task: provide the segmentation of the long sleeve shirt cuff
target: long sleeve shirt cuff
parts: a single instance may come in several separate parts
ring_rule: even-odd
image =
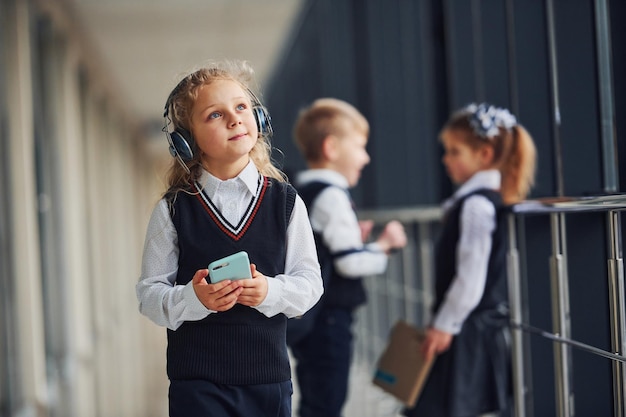
[[[458,321],[455,321],[453,317],[443,314],[445,315],[438,315],[433,321],[432,326],[438,330],[455,335],[459,333],[461,330],[463,323]]]
[[[185,320],[200,320],[204,318],[211,313],[215,313],[215,311],[211,310],[204,306],[197,296],[193,287],[192,281],[189,281],[185,286],[183,290],[183,298],[185,301],[185,305],[188,306],[188,315]]]
[[[256,308],[260,312],[270,318],[272,314],[269,309],[276,305],[279,300],[280,287],[281,283],[274,279],[267,277],[267,283],[268,287],[266,297]]]

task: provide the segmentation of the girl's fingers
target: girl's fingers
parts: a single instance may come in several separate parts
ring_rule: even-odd
[[[218,296],[224,296],[232,292],[237,289],[242,287],[242,283],[237,281],[226,280],[220,282],[216,284],[212,284],[213,288],[210,292]]]
[[[203,280],[207,277],[208,273],[208,269],[197,270],[196,272],[192,278],[192,281],[194,285],[196,285],[201,284]],[[206,284],[206,280],[205,282],[203,284]]]
[[[231,308],[237,303],[239,296],[243,288],[239,287],[229,293],[225,294],[225,295],[218,298],[215,302],[217,311],[222,311],[227,310]]]

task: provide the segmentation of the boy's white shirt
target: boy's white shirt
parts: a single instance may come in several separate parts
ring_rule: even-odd
[[[381,274],[387,269],[388,257],[375,242],[364,244],[362,240],[361,231],[352,203],[346,191],[349,187],[348,181],[343,175],[336,171],[328,169],[311,169],[298,173],[297,182],[300,186],[315,181],[320,181],[333,185],[322,190],[309,209],[309,216],[313,230],[322,234],[324,242],[332,254],[351,249],[366,249],[366,250],[349,254],[335,259],[334,266],[339,273],[347,278],[360,278],[364,276]]]
[[[457,272],[432,323],[436,329],[458,335],[466,318],[479,303],[483,295],[487,276],[487,272],[492,243],[492,233],[496,226],[495,207],[487,198],[481,195],[474,195],[465,200],[460,215],[460,235],[456,250],[457,262]],[[484,170],[475,174],[467,181],[447,200],[443,204],[444,211],[448,211],[459,199],[474,191],[485,188],[499,190],[501,182],[501,173],[497,170]]]
[[[198,321],[215,312],[206,308],[197,298],[191,281],[185,285],[175,285],[178,268],[178,239],[176,230],[171,219],[166,201],[162,198],[154,209],[148,225],[143,254],[141,276],[136,286],[136,291],[140,312],[148,317],[157,324],[175,330],[185,321]],[[268,294],[259,306],[253,307],[268,317],[283,313],[289,318],[302,315],[318,301],[323,292],[323,288],[313,235],[309,221],[307,210],[301,198],[297,196],[287,230],[285,272],[267,280],[268,284]],[[244,214],[250,200],[257,190],[259,172],[251,161],[242,172],[235,178],[223,181],[204,171],[198,182],[226,219],[233,224],[237,224]],[[207,265],[212,260],[206,260]]]

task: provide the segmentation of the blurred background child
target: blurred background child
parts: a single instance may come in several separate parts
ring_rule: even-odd
[[[376,241],[368,244],[364,243],[372,229],[372,221],[359,222],[348,190],[357,184],[363,167],[371,161],[366,149],[369,132],[369,124],[363,115],[346,101],[330,98],[320,98],[301,111],[294,128],[294,138],[309,168],[298,176],[296,186],[308,208],[325,284],[325,292],[318,304],[300,320],[293,320],[289,322],[288,338],[296,362],[296,373],[300,394],[299,417],[339,417],[347,396],[352,349],[352,326],[354,309],[367,301],[362,277],[379,274],[386,270],[389,251],[406,246],[406,238],[403,226],[395,221],[388,223]]]
[[[508,408],[511,394],[508,323],[508,298],[506,280],[506,228],[504,224],[503,207],[525,199],[533,183],[536,161],[536,150],[531,136],[508,110],[483,103],[469,105],[454,113],[442,129],[440,136],[445,152],[443,160],[448,176],[459,189],[442,205],[445,211],[443,226],[436,250],[436,293],[433,322],[428,330],[423,352],[426,357],[431,358],[438,354],[428,379],[415,407],[405,411],[405,416],[452,417],[472,417],[487,413],[501,414]]]

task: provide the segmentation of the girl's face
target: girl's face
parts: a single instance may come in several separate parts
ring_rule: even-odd
[[[483,146],[477,149],[470,147],[465,141],[459,132],[445,131],[441,134],[441,139],[445,152],[441,160],[446,168],[448,175],[454,184],[459,185],[464,183],[480,170],[488,169],[490,161],[491,148],[487,146]]]
[[[249,153],[258,140],[258,131],[252,108],[251,102],[246,92],[237,82],[229,80],[217,80],[200,88],[192,110],[191,121],[191,128],[193,136],[200,150],[203,167],[212,174],[221,179],[233,178],[246,166],[249,160]]]

